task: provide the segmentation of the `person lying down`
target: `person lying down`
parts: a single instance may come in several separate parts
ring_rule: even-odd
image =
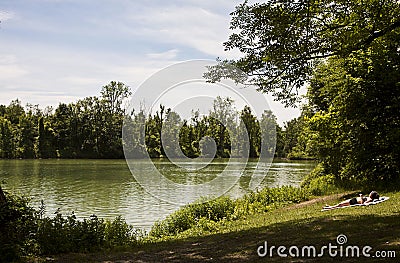
[[[375,200],[379,200],[380,196],[379,195],[376,191],[372,191],[369,195],[368,197],[363,197],[363,195],[361,194],[357,197],[351,198],[332,206],[327,205],[323,207],[323,210],[328,210],[345,207],[348,206],[358,205],[362,204],[367,205]]]

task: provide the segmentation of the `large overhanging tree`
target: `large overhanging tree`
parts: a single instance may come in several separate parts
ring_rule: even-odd
[[[299,97],[298,92],[301,87],[308,85],[309,112],[308,131],[316,149],[316,155],[323,167],[322,174],[332,174],[337,178],[346,182],[351,181],[370,183],[380,181],[392,181],[400,178],[400,9],[400,0],[353,0],[309,1],[278,0],[252,4],[244,3],[238,6],[232,14],[231,28],[234,32],[224,45],[227,50],[238,49],[243,54],[238,60],[222,60],[205,75],[212,81],[217,81],[222,78],[232,78],[241,83],[256,85],[260,91],[273,93],[277,99],[288,105],[293,105]]]
[[[246,1],[237,7],[232,14],[231,28],[234,32],[224,44],[226,50],[238,49],[243,55],[239,60],[221,60],[219,65],[212,67],[206,75],[212,81],[217,81],[221,78],[234,78],[239,82],[256,85],[260,91],[272,93],[279,100],[288,105],[293,105],[298,98],[298,91],[309,79],[317,63],[329,57],[346,57],[357,50],[365,50],[378,39],[399,30],[400,26],[400,0],[323,0],[319,1],[315,0],[272,0],[262,3],[250,4]],[[246,75],[238,74],[235,68],[241,69]]]

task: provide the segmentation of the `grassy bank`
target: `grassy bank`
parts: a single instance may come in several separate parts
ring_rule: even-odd
[[[400,192],[388,192],[383,194],[390,197],[389,201],[373,206],[339,209],[327,212],[320,211],[323,205],[337,202],[349,196],[333,195],[315,199],[298,204],[284,206],[265,213],[252,214],[237,220],[230,221],[222,220],[214,224],[212,228],[195,227],[181,232],[167,239],[146,243],[131,249],[118,252],[104,252],[93,254],[69,254],[54,256],[53,259],[60,262],[219,262],[260,262],[264,261],[277,262],[287,262],[291,260],[298,262],[329,262],[338,260],[348,262],[397,262],[400,255],[400,196]],[[395,251],[397,257],[393,259],[385,258],[331,258],[326,253],[324,258],[281,258],[275,253],[273,257],[260,258],[257,254],[257,248],[266,241],[271,245],[279,246],[283,245],[289,247],[293,245],[300,247],[310,245],[321,247],[329,243],[336,244],[336,237],[340,234],[346,235],[348,240],[347,245],[372,246],[371,254],[378,250]]]
[[[118,217],[113,221],[104,220],[94,215],[82,221],[77,219],[75,215],[63,215],[58,213],[53,217],[44,217],[45,206],[43,202],[38,210],[30,206],[27,199],[9,194],[5,198],[6,202],[0,203],[0,229],[2,234],[0,238],[0,262],[7,262],[39,256],[72,252],[85,253],[97,251],[112,251],[131,248],[164,240],[172,240],[184,235],[205,231],[211,232],[217,230],[219,224],[246,218],[246,216],[267,212],[289,203],[297,203],[307,199],[309,195],[308,191],[301,188],[284,186],[277,188],[266,188],[259,191],[250,193],[241,198],[234,200],[227,197],[221,197],[211,200],[203,200],[184,206],[161,221],[155,223],[149,234],[145,235],[126,223],[122,218]]]

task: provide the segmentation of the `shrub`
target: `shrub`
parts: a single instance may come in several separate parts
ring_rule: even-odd
[[[89,252],[99,250],[103,248],[108,248],[125,247],[135,245],[143,236],[140,231],[136,231],[133,227],[129,225],[119,216],[112,221],[100,219],[93,214],[89,219],[85,219],[81,221],[76,219],[75,214],[64,218],[61,214],[57,214],[54,218],[45,218],[40,220],[37,240],[42,254],[53,254],[71,252]]]
[[[105,229],[106,224],[103,219],[100,219],[93,215],[88,219],[84,219],[82,222],[76,219],[75,215],[72,215],[65,218],[61,214],[57,214],[54,218],[49,218],[47,217],[39,220],[38,226],[39,225],[37,233],[37,240],[42,254],[53,254],[71,252],[84,252],[93,251],[105,247],[105,236],[106,234]]]
[[[12,195],[5,193],[7,202],[3,204],[0,204],[0,255],[1,255],[0,262],[4,261],[5,262],[15,261],[24,254],[30,254],[34,252],[35,248],[34,242],[32,242],[37,227],[36,226],[37,223],[36,218],[37,212],[28,205],[28,199]]]
[[[111,248],[116,247],[121,247],[130,246],[139,243],[144,236],[144,233],[137,229],[134,229],[132,225],[127,224],[125,220],[120,216],[118,216],[112,221],[107,220],[105,223],[105,233],[104,237],[106,245]]]
[[[337,188],[334,183],[334,176],[332,175],[323,175],[325,176],[318,177],[311,180],[307,188],[308,191],[313,195],[319,196],[334,193],[337,189]]]
[[[235,201],[234,201],[228,197],[220,197],[213,200],[206,202],[202,202],[205,200],[200,200],[195,203],[187,205],[176,211],[170,215],[165,219],[163,221],[159,221],[154,224],[149,234],[150,236],[155,237],[171,236],[189,229],[198,224],[198,221],[203,218],[212,221],[217,222],[225,218],[229,217],[234,213],[235,207]]]
[[[234,216],[233,218],[235,219],[251,214],[266,212],[272,209],[277,206],[290,203],[297,203],[308,199],[308,193],[300,188],[288,186],[283,186],[276,188],[265,188],[257,192],[251,192],[240,199],[236,200],[236,204]]]
[[[317,196],[319,196],[333,193],[338,191],[337,182],[334,175],[330,174],[325,174],[324,167],[320,164],[314,168],[314,169],[303,181],[301,185],[302,188],[307,191],[311,194]]]
[[[112,221],[100,219],[93,214],[89,219],[78,220],[74,214],[67,216],[58,214],[52,218],[43,216],[44,212],[44,205],[37,211],[29,205],[28,199],[7,194],[7,202],[0,205],[0,262],[8,262],[15,261],[24,256],[44,254],[53,254],[73,252],[85,252],[134,245],[141,241],[143,234],[126,223],[121,217],[117,217]]]
[[[308,198],[307,192],[299,188],[288,186],[284,186],[277,188],[265,188],[258,192],[252,192],[237,200],[233,200],[228,197],[220,197],[207,202],[200,200],[196,203],[187,205],[170,215],[165,219],[154,224],[149,234],[152,237],[158,238],[168,236],[172,236],[192,228],[196,227],[203,230],[209,231],[216,228],[215,223],[225,219],[230,220],[234,220],[250,214],[266,212],[276,206],[289,203],[297,203]]]

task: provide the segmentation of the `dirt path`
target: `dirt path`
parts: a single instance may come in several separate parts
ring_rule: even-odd
[[[327,196],[320,197],[316,198],[306,201],[296,204],[283,208],[286,210],[289,210],[301,208],[303,207],[317,203],[324,203],[331,202],[334,200],[335,200],[348,196],[357,192],[358,191],[353,191],[351,192],[347,192],[339,194],[334,194]]]

